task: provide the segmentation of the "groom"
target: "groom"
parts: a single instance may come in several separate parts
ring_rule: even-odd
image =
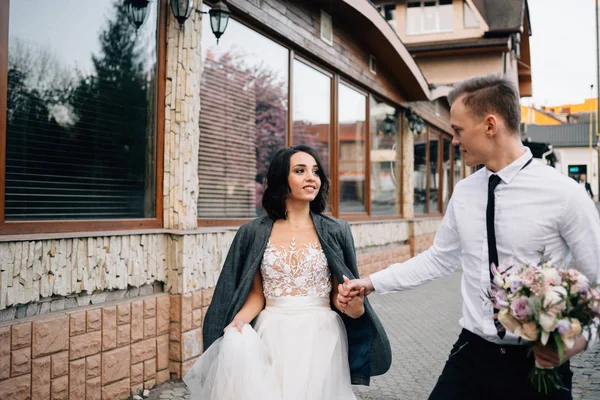
[[[538,250],[544,247],[554,262],[564,265],[572,255],[578,269],[594,283],[600,278],[600,221],[597,210],[580,185],[552,168],[532,160],[532,153],[521,143],[519,94],[511,82],[495,76],[473,78],[456,85],[449,97],[454,146],[459,146],[468,167],[484,163],[484,167],[457,184],[431,248],[406,262],[395,264],[366,278],[347,281],[340,287],[338,300],[345,304],[363,287],[366,293],[406,290],[450,274],[462,265],[462,317],[459,322],[463,328],[429,399],[571,399],[571,372],[568,360],[597,340],[586,333],[578,337],[572,349],[566,349],[562,366],[556,351],[550,347],[534,346],[533,355],[528,352],[530,347],[494,320],[494,308],[484,297],[490,287],[490,264],[537,263],[539,259]],[[535,392],[527,378],[534,365],[534,358],[543,366],[558,366],[564,388],[544,396]]]

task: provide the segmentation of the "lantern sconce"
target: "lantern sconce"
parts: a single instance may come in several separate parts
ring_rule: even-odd
[[[405,112],[405,116],[408,122],[408,126],[411,131],[416,134],[421,134],[426,130],[427,126],[425,122],[421,117],[416,114],[412,108],[408,108]]]
[[[136,30],[140,28],[144,23],[148,14],[148,5],[150,2],[150,0],[125,0],[125,7],[128,17],[130,21],[136,28]]]
[[[211,29],[217,40],[217,45],[220,38],[224,33],[227,27],[228,23],[231,13],[227,6],[223,2],[219,0],[208,12],[210,17],[210,21]],[[206,14],[206,11],[201,13]]]
[[[184,24],[190,15],[193,9],[193,0],[170,0],[171,9],[175,18],[179,23],[182,28]]]
[[[227,6],[221,1],[217,1],[215,5],[207,12],[197,11],[202,14],[209,14],[210,18],[210,23],[211,29],[217,40],[217,45],[220,38],[224,33],[227,27],[231,13]],[[193,0],[170,0],[171,10],[182,28],[185,22],[189,17],[193,9]]]
[[[381,134],[386,135],[391,135],[395,134],[396,120],[397,116],[394,114],[386,114],[386,115],[383,121],[383,131],[380,131]]]

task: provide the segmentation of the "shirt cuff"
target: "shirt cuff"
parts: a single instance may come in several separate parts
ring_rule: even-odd
[[[388,266],[388,268],[372,274],[369,277],[373,284],[374,290],[379,293],[384,293],[393,291],[396,289],[390,284],[393,280],[393,275]]]

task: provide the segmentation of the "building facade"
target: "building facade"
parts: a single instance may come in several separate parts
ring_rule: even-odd
[[[527,1],[523,0],[375,0],[382,14],[394,28],[413,56],[430,84],[436,87],[446,87],[468,78],[490,74],[502,75],[512,80],[518,86],[521,97],[532,96],[531,69],[529,38],[531,31]]]
[[[396,33],[370,2],[355,0],[323,1],[227,0],[232,16],[218,45],[206,14],[213,4],[194,1],[195,9],[181,26],[174,17],[167,0],[21,1],[0,2],[0,398],[22,399],[79,398],[122,399],[170,379],[180,379],[202,352],[201,324],[230,244],[239,225],[261,215],[262,184],[271,156],[281,147],[303,143],[316,147],[327,166],[332,183],[330,215],[351,221],[362,275],[410,257],[430,246],[453,187],[464,174],[460,156],[450,145],[447,101],[435,94]],[[407,115],[418,114],[428,123],[426,131],[418,134],[409,129]]]

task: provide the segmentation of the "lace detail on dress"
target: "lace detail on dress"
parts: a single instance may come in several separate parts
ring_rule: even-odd
[[[263,279],[263,291],[265,298],[270,298],[286,296],[306,296],[329,297],[332,288],[330,272],[325,255],[320,247],[318,242],[305,245],[297,250],[294,237],[288,251],[282,246],[280,251],[269,241],[261,265],[261,271]]]

